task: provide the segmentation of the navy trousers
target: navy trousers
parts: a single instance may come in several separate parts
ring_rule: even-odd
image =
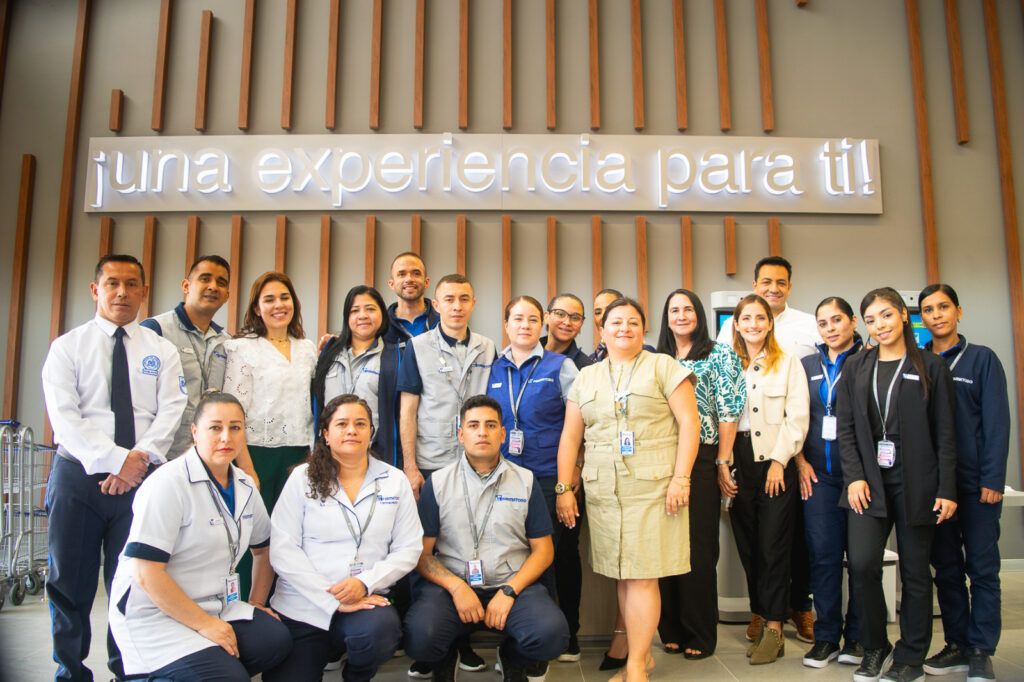
[[[957,643],[961,648],[977,648],[990,655],[995,653],[1001,631],[1001,616],[1000,555],[998,545],[1002,504],[984,504],[979,501],[979,491],[960,491],[957,517],[937,526],[933,542],[931,562],[935,570],[935,582],[946,642]],[[970,580],[969,594],[966,582],[968,576]]]
[[[557,555],[557,550],[563,531],[567,529],[562,524],[557,517],[556,508],[556,494],[553,489],[557,482],[557,478],[536,478],[535,485],[540,486],[553,527],[552,541]],[[542,576],[540,580],[551,596],[556,596],[557,590],[556,573],[558,569],[554,560]]]
[[[264,682],[314,682],[321,680],[324,668],[334,650],[348,654],[342,673],[342,679],[353,682],[373,680],[379,666],[391,658],[398,647],[402,633],[401,623],[397,610],[388,606],[347,613],[335,613],[327,630],[281,615],[282,620],[290,632],[293,642],[290,655],[278,665],[262,674]]]
[[[569,634],[565,618],[543,585],[535,583],[522,590],[508,614],[503,634],[507,636],[504,645],[510,664],[518,668],[524,668],[535,662],[552,660],[565,651],[568,645]],[[443,587],[422,580],[406,618],[406,651],[414,660],[435,664],[445,659],[457,639],[478,630],[487,629],[485,623],[462,623],[451,596]],[[485,609],[497,590],[475,590]]]
[[[58,666],[55,679],[91,681],[94,673],[83,664],[89,653],[91,641],[90,615],[96,593],[102,554],[104,585],[109,594],[119,557],[129,534],[135,489],[122,496],[102,494],[99,486],[108,474],[88,475],[80,463],[56,456],[48,482],[45,499],[48,516],[48,578],[46,584],[52,623],[53,657]],[[124,674],[120,653],[108,628],[107,638],[108,668],[120,679]]]
[[[210,647],[184,657],[150,674],[146,679],[155,682],[171,681],[176,682],[247,682],[254,676],[278,664],[288,655],[292,645],[291,636],[287,627],[269,615],[257,609],[252,621],[235,621],[229,622],[235,633],[240,658],[235,658],[219,646]]]
[[[844,487],[842,477],[816,471],[818,483],[814,483],[811,497],[803,502],[805,536],[809,559],[810,584],[817,616],[814,628],[815,641],[824,641],[839,644],[841,635],[847,641],[860,641],[859,619],[856,611],[852,578],[848,583],[850,587],[846,619],[844,624],[842,605],[842,587],[844,554],[847,548],[847,511],[838,506]]]

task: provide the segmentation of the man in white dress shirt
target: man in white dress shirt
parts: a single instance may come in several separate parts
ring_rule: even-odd
[[[91,636],[89,616],[96,593],[102,549],[104,580],[108,595],[116,566],[131,526],[134,492],[153,465],[164,463],[187,402],[187,389],[176,346],[135,322],[148,289],[142,265],[131,255],[108,255],[99,260],[90,289],[98,308],[94,318],[53,341],[42,370],[43,392],[58,451],[47,486],[49,570],[46,588],[51,610],[54,660],[59,664],[55,679],[92,680],[92,673],[83,663],[89,652]],[[108,667],[119,679],[124,677],[120,654],[108,630]]]

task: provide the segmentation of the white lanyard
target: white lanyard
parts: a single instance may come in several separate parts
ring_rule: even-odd
[[[834,382],[829,380],[829,373],[824,363],[821,363],[821,367],[823,372],[823,379],[826,385],[826,415],[832,415],[832,404],[835,386],[837,385],[842,374],[841,370],[836,376]]]
[[[512,382],[512,367],[507,368],[508,391],[511,410],[514,422],[514,428],[519,429],[518,420],[519,408],[527,386],[532,378],[534,373],[541,362],[543,358],[538,358],[537,362],[535,362],[528,375],[521,385],[517,397],[513,399]]]
[[[364,523],[360,526],[358,535],[349,518],[348,508],[343,505],[340,505],[348,530],[355,544],[355,554],[357,561],[362,541],[374,515],[380,491],[380,484],[379,479],[374,481],[374,492],[373,497],[368,515]],[[356,517],[358,524],[358,515]]]
[[[891,393],[907,356],[904,356],[900,361],[894,373],[886,393],[884,413],[879,399],[877,386],[878,380],[878,370],[879,360],[876,356],[873,372],[872,389],[875,402],[882,424],[882,440],[886,441],[886,428],[890,405]]]
[[[631,383],[636,366],[640,358],[639,353],[631,366],[628,379],[624,388],[620,391],[618,383],[614,379],[612,372],[611,361],[608,361],[609,380],[613,390],[613,398],[615,406],[623,418],[628,420],[627,413],[628,409],[629,387]],[[620,370],[619,380],[621,381],[622,373]]]
[[[968,343],[965,338],[963,347],[960,351],[949,366],[950,373],[952,373],[956,366],[959,362],[963,356],[968,347]]]
[[[468,485],[466,481],[466,474],[463,468],[461,478],[467,515],[471,530],[474,549],[474,560],[479,560],[479,546],[495,503],[504,473],[503,471],[498,481],[493,486],[491,499],[486,510],[485,514],[478,531],[475,521],[474,514],[469,498]],[[460,463],[460,468],[464,465]]]

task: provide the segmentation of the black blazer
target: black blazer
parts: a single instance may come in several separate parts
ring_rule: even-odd
[[[930,382],[928,396],[924,398],[921,382],[904,377],[917,375],[917,369],[909,361],[902,367],[893,392],[898,404],[904,496],[911,525],[935,524],[934,504],[936,497],[956,501],[956,448],[953,381],[945,360],[930,353],[922,353]],[[866,480],[870,489],[871,501],[865,512],[873,517],[888,516],[881,470],[877,463],[877,443],[871,432],[868,410],[875,409],[871,386],[873,369],[878,353],[876,347],[849,357],[842,371],[847,378],[839,383],[838,435],[845,487],[856,480]],[[844,490],[839,506],[849,508],[848,496]]]

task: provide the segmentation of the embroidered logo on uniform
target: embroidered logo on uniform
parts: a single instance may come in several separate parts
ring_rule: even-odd
[[[181,393],[187,395],[187,388],[186,379],[183,375],[179,375],[179,386]]]
[[[498,502],[527,503],[527,499],[526,498],[503,495],[500,494],[494,499]]]
[[[143,374],[154,376],[157,376],[161,367],[161,362],[158,356],[154,355],[149,355],[144,357],[141,365]]]
[[[542,377],[538,378],[530,379],[528,383],[532,384],[545,383],[553,383],[555,378],[549,377]]]
[[[491,388],[496,388],[494,389],[501,388],[503,384],[500,382],[496,383],[492,383],[491,385]]]
[[[953,381],[956,382],[960,382],[973,385],[974,381],[965,377],[953,377]]]
[[[818,381],[823,379],[825,377],[821,374],[819,374],[811,377],[810,376],[810,381]]]
[[[378,495],[378,501],[380,504],[391,505],[397,505],[399,501],[399,496],[390,496]]]

